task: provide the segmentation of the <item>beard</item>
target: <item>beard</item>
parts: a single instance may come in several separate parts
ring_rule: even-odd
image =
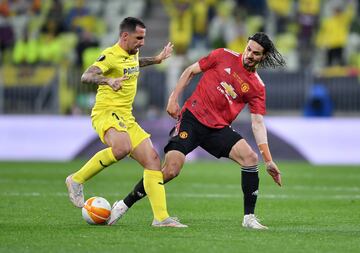
[[[252,70],[254,70],[256,66],[259,62],[255,61],[252,59],[247,58],[243,58],[243,65],[246,69],[254,71]]]
[[[137,48],[129,50],[128,54],[129,53],[131,55],[135,55],[139,50],[140,49]]]

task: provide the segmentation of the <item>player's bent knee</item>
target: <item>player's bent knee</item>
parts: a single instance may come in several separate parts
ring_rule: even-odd
[[[166,182],[178,176],[180,173],[182,166],[180,162],[176,161],[171,161],[173,162],[166,162],[162,171],[163,172],[164,180]]]
[[[166,169],[162,171],[163,173],[164,181],[167,182],[178,176],[180,172],[180,170],[174,169]]]
[[[129,145],[123,145],[121,146],[116,146],[112,147],[112,150],[114,155],[117,160],[120,160],[126,156],[131,152],[131,146]]]
[[[160,158],[156,151],[154,149],[153,151],[146,155],[146,157],[145,157],[139,161],[143,166],[145,168],[153,170],[161,170],[161,163]]]
[[[162,170],[164,177],[164,181],[166,182],[178,176],[181,170],[185,160],[185,155],[180,152],[176,150],[172,150],[167,153],[166,152],[164,165]]]
[[[244,163],[245,161],[245,165],[250,166],[258,164],[258,155],[253,151],[251,152],[246,156],[244,160],[245,160]]]

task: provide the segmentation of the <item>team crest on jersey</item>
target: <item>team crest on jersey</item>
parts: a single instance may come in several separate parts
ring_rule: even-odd
[[[249,90],[250,89],[249,84],[245,83],[242,83],[241,86],[241,90],[243,93],[247,93]]]
[[[105,58],[105,55],[100,55],[97,60],[97,61],[101,61],[105,60],[106,56]]]
[[[220,83],[221,85],[224,89],[226,93],[234,99],[236,99],[237,95],[232,85],[230,84],[225,83],[227,82],[222,82]]]
[[[182,131],[179,133],[179,137],[182,139],[186,139],[188,137],[188,133],[186,131]]]

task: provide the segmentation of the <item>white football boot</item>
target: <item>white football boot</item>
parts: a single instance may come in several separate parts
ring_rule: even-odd
[[[162,221],[159,221],[155,219],[153,221],[151,225],[154,227],[169,227],[184,228],[189,227],[186,225],[181,223],[176,219],[178,218],[173,217],[169,217]]]
[[[77,207],[81,209],[84,205],[83,185],[83,184],[76,183],[72,178],[72,175],[69,175],[66,179],[66,181],[65,181],[68,191],[70,201]]]
[[[243,227],[253,229],[267,229],[269,228],[261,224],[260,223],[256,216],[253,214],[247,214],[249,215],[244,215],[244,218],[242,224]]]
[[[113,205],[111,210],[111,214],[109,220],[107,221],[107,225],[113,225],[126,213],[129,208],[126,205],[123,200],[119,200],[121,201],[116,201]]]

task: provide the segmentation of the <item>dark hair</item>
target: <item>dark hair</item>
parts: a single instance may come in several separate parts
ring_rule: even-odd
[[[273,43],[270,38],[266,34],[262,32],[260,32],[256,33],[247,39],[252,40],[259,44],[264,48],[264,52],[263,52],[266,56],[264,60],[262,60],[259,64],[260,67],[264,67],[264,68],[268,67],[275,68],[279,66],[284,66],[287,64],[286,63],[282,56],[275,47]]]
[[[119,31],[120,29],[120,35],[124,32],[130,32],[130,33],[135,31],[137,26],[139,26],[142,28],[146,28],[144,23],[141,20],[134,17],[128,17],[124,19],[120,24]]]

